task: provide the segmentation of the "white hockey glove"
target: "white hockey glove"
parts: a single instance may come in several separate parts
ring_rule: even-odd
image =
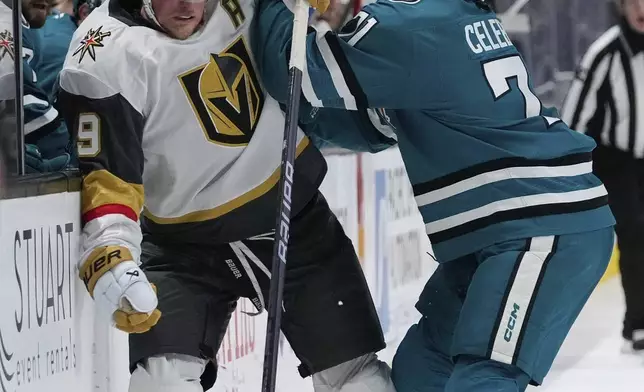
[[[93,297],[99,312],[110,317],[114,326],[127,333],[142,333],[147,331],[157,323],[162,313],[157,308],[158,302],[156,294],[156,287],[148,281],[146,276],[134,260],[130,251],[125,247],[113,245],[96,248],[87,258],[80,269],[80,277],[84,282],[89,293]]]

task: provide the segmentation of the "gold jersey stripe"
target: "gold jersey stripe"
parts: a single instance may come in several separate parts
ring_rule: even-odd
[[[83,182],[81,196],[82,214],[104,205],[113,204],[123,205],[131,208],[138,217],[143,207],[144,201],[144,190],[143,185],[128,183],[108,171],[103,169],[91,172],[83,178]]]
[[[262,196],[272,189],[278,183],[281,169],[278,168],[262,183],[244,194],[217,207],[210,209],[191,212],[182,216],[169,218],[163,217],[158,217],[151,214],[149,210],[145,209],[143,213],[145,217],[158,224],[168,224],[191,223],[206,221],[220,217]],[[296,151],[296,156],[299,156],[309,144],[309,140],[306,136],[298,145]]]

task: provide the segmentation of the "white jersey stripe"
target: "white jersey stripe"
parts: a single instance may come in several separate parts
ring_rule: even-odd
[[[364,27],[359,28],[359,29],[348,41],[349,46],[353,46],[360,41],[360,39],[366,35],[377,23],[376,19],[372,17],[367,22],[364,26]]]
[[[538,291],[539,278],[549,256],[552,252],[555,240],[555,236],[537,237],[531,239],[529,250],[524,253],[520,261],[515,278],[510,284],[509,293],[505,302],[498,329],[494,331],[495,337],[490,358],[493,360],[508,364],[512,364],[516,353],[518,340],[528,316],[528,309],[533,297]]]
[[[323,107],[323,102],[320,100],[315,92],[310,76],[309,71],[302,72],[302,92],[305,98],[310,102],[312,106],[317,107]]]
[[[456,195],[476,188],[482,186],[506,180],[537,178],[568,177],[592,173],[592,162],[583,162],[581,163],[564,166],[545,166],[515,167],[505,168],[480,174],[466,179],[453,184],[415,197],[415,199],[419,207],[440,201]]]
[[[513,210],[534,206],[550,204],[559,204],[579,202],[596,198],[607,195],[606,188],[602,185],[586,189],[567,192],[553,193],[544,193],[517,197],[496,201],[480,207],[442,219],[430,222],[425,225],[427,234],[433,234],[456,227],[477,219],[489,216],[497,212]]]
[[[271,273],[268,269],[254,253],[243,243],[243,242],[239,241],[236,243],[239,248],[269,279],[271,278]]]
[[[631,105],[628,94],[613,94],[612,99],[614,105],[615,111],[614,115],[616,120],[614,130],[615,146],[623,151],[629,151],[629,138],[630,140],[629,129],[630,124],[629,117],[629,110]],[[615,91],[628,91],[626,78],[620,75],[625,66],[630,66],[627,64],[622,64],[622,56],[616,55],[613,58],[609,76],[611,83],[611,88]]]
[[[24,124],[24,134],[27,135],[52,122],[58,117],[58,113],[56,109],[51,106],[44,114]],[[26,102],[32,98],[35,100],[39,100],[31,95],[26,95],[23,100]]]
[[[341,69],[324,36],[331,31],[330,27],[326,24],[319,23],[313,26],[316,31],[316,44],[321,54],[327,69],[330,72],[333,84],[338,94],[344,101],[346,110],[357,110],[356,101],[349,88]],[[307,73],[308,71],[308,64],[307,66]]]
[[[229,245],[237,257],[248,277],[257,295],[257,297],[261,306],[261,309],[257,309],[260,311],[266,308],[264,297],[262,292],[261,287],[244,253],[240,247],[241,242],[240,241],[231,243]]]

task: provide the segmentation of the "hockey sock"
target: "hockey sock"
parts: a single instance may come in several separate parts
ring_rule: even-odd
[[[481,358],[470,356],[460,356],[457,360],[454,370],[445,388],[445,392],[521,392],[525,391],[530,380],[530,376],[516,366],[506,364],[488,359]]]

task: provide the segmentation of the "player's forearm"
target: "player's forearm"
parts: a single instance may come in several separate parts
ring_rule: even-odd
[[[262,76],[264,85],[270,95],[282,104],[286,103],[288,92],[288,60],[290,56],[291,40],[290,34],[292,30],[289,25],[288,18],[292,24],[292,15],[288,9],[270,0],[262,0],[258,2],[258,11],[255,21],[255,28],[254,51],[258,65],[259,71]]]
[[[97,249],[106,246],[114,245],[127,248],[137,260],[140,253],[140,247],[142,236],[138,218],[143,206],[143,185],[131,184],[126,182],[104,169],[91,171],[84,176],[83,186],[81,191],[83,232],[80,265],[84,263],[89,255]],[[91,166],[81,158],[81,170],[86,171]]]
[[[325,142],[326,146],[338,147],[355,151],[375,153],[388,148],[397,143],[393,137],[393,129],[389,132],[383,132],[384,125],[380,123],[375,111],[372,111],[372,116],[370,117],[366,110],[350,111],[335,109],[321,108],[315,121],[303,127],[304,132],[315,137]]]
[[[103,247],[112,246],[124,247],[130,252],[135,260],[139,260],[141,251],[142,232],[138,223],[120,214],[116,213],[114,214],[108,214],[91,220],[84,225],[81,246],[81,256],[79,260],[79,269],[83,265],[88,258],[95,250]]]
[[[381,108],[400,109],[424,108],[425,103],[422,98],[428,90],[437,87],[428,84],[421,78],[428,70],[419,68],[416,57],[418,32],[411,31],[404,23],[407,18],[402,18],[386,4],[378,2],[367,6],[336,35],[324,21],[309,27],[306,43],[306,65],[302,77],[302,95],[312,106],[353,110],[369,108]],[[293,15],[285,3],[293,0],[259,0],[254,41],[259,65],[267,90],[281,102],[285,101],[288,85],[288,62],[291,45]]]
[[[83,172],[82,205],[83,222],[87,222],[105,215],[114,214],[118,214],[128,218],[136,222],[142,209],[144,200],[144,193],[143,186],[139,183],[131,183],[124,180],[115,174],[105,169],[99,169],[88,171],[87,169],[96,163],[89,164],[85,159],[81,158],[80,163],[81,172]]]
[[[140,253],[141,233],[139,225],[139,216],[143,208],[144,200],[144,192],[142,183],[143,161],[141,139],[143,119],[141,115],[129,107],[121,95],[110,96],[103,99],[92,99],[62,90],[59,96],[60,107],[68,127],[73,131],[77,145],[79,168],[83,177],[81,193],[81,207],[83,230],[81,257],[79,261],[81,267],[94,251],[103,247],[113,245],[127,248],[136,261]]]
[[[24,132],[27,137],[32,134],[37,134],[41,136],[48,133],[48,128],[56,127],[54,122],[59,114],[49,101],[49,98],[40,86],[35,72],[26,61],[23,61],[24,71],[23,69],[24,89],[23,105],[24,115]],[[36,144],[34,139],[28,142]]]
[[[291,12],[282,0],[260,0],[256,17],[255,44],[255,50],[260,71],[266,88],[270,95],[283,104],[287,100],[288,88],[288,66],[291,48],[293,16]],[[317,31],[313,27],[309,28],[306,43],[306,66],[303,71],[302,90],[303,96],[313,107],[326,107],[355,110],[356,102],[344,79],[343,71],[339,66],[334,54],[327,43],[326,33],[330,31],[328,25],[324,22],[316,25]],[[337,37],[332,35],[332,39],[337,41]]]
[[[80,86],[89,91],[98,90],[102,86],[94,79],[88,79],[98,86],[84,85],[78,80],[67,75],[68,79],[64,80],[72,92],[66,90],[64,84],[59,96],[59,103],[68,128],[73,132],[77,147],[79,166],[83,179],[83,185],[81,193],[83,222],[87,223],[107,215],[118,215],[137,223],[144,203],[144,196],[142,175],[144,158],[141,143],[144,124],[143,116],[120,94],[116,94],[97,99],[73,93],[73,88]]]

